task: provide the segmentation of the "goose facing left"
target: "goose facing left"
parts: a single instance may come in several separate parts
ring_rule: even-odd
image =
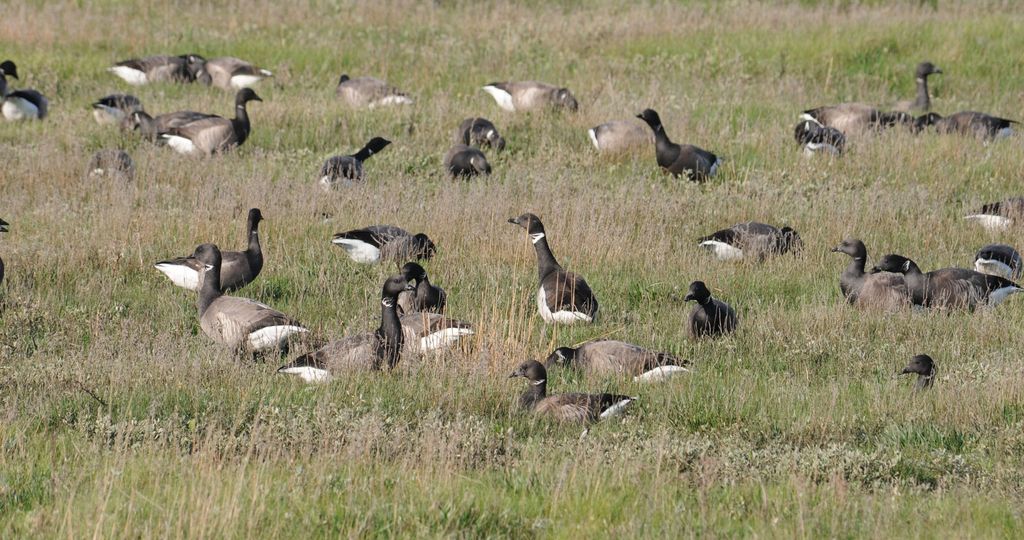
[[[0,233],[5,233],[9,231],[9,223],[2,219],[0,219]],[[0,283],[4,282],[3,281],[4,275],[4,263],[2,258],[0,258]]]
[[[702,281],[695,281],[690,284],[689,289],[683,301],[694,301],[698,303],[692,310],[689,317],[689,329],[691,337],[695,338],[712,337],[733,333],[736,329],[738,322],[737,316],[732,307],[720,300],[713,298],[710,291]]]
[[[920,354],[912,357],[906,367],[899,374],[913,374],[917,375],[917,380],[915,386],[915,391],[922,391],[930,388],[933,384],[936,373],[935,361],[928,354]]]
[[[48,100],[38,91],[31,89],[8,91],[6,76],[18,79],[17,68],[13,61],[5,60],[0,65],[0,112],[6,120],[13,121],[31,119],[42,119],[46,117],[48,110]]]
[[[233,149],[243,144],[250,135],[251,127],[246,105],[250,101],[263,101],[252,89],[244,88],[237,93],[235,100],[235,118],[230,120],[222,117],[212,115],[168,130],[168,132],[160,135],[160,139],[180,154],[211,155]]]
[[[243,251],[227,251],[221,252],[222,265],[219,274],[220,288],[222,292],[234,291],[252,282],[260,274],[264,261],[258,231],[259,222],[263,220],[262,212],[257,208],[249,209],[247,220],[247,235],[248,247]],[[205,265],[194,256],[187,256],[158,262],[153,266],[167,276],[176,286],[195,291],[201,290],[203,273]]]
[[[646,122],[653,131],[655,140],[656,159],[657,163],[662,170],[677,177],[684,175],[692,181],[700,182],[708,179],[716,174],[721,162],[719,158],[714,154],[691,144],[677,144],[671,141],[667,135],[658,113],[651,109],[646,109],[636,116]]]
[[[366,145],[353,155],[335,156],[326,160],[320,170],[320,183],[323,188],[328,189],[341,185],[350,185],[355,182],[361,182],[365,178],[363,165],[365,161],[388,146],[392,142],[381,137],[373,137]]]
[[[628,396],[605,393],[599,394],[586,394],[578,393],[547,395],[547,371],[542,364],[534,360],[530,360],[521,364],[509,375],[509,379],[521,377],[528,381],[527,391],[519,399],[520,408],[533,413],[556,421],[578,423],[593,422],[621,414],[636,398]]]
[[[404,292],[398,297],[398,306],[406,314],[426,311],[443,312],[446,304],[447,295],[443,289],[431,283],[425,269],[416,262],[408,262],[400,269],[406,280],[416,285],[413,290]]]
[[[380,79],[367,76],[352,78],[345,74],[341,74],[336,90],[336,96],[340,98],[350,107],[359,108],[365,107],[371,109],[384,106],[413,104],[414,100],[409,95]]]

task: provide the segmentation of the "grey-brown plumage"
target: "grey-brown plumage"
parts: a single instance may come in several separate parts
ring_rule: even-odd
[[[234,291],[252,282],[260,274],[264,261],[258,231],[258,223],[263,220],[261,211],[257,208],[253,208],[248,211],[247,222],[247,248],[243,251],[221,251],[221,265],[218,278],[222,292]],[[191,290],[201,290],[202,286],[204,264],[191,255],[158,262],[153,266],[167,276],[175,285]]]
[[[856,307],[892,311],[908,308],[912,305],[906,283],[902,275],[890,272],[864,273],[867,256],[865,244],[857,239],[847,239],[831,250],[835,252],[843,253],[851,257],[850,263],[840,277],[840,289],[847,302]]]
[[[1004,244],[989,244],[984,246],[976,253],[974,265],[976,271],[986,274],[998,276],[1011,280],[1016,280],[1021,276],[1022,260],[1020,253],[1010,245]]]
[[[413,104],[413,99],[405,93],[390,85],[383,80],[368,76],[351,78],[346,74],[342,74],[336,89],[336,96],[340,98],[351,107],[360,108],[374,108],[382,106],[409,104]]]
[[[912,126],[915,120],[909,114],[902,112],[883,112],[874,107],[860,103],[843,103],[837,105],[820,107],[803,111],[800,120],[810,119],[823,126],[834,128],[845,134],[862,131],[870,129],[874,130],[899,125]]]
[[[0,65],[0,114],[8,121],[30,120],[34,119],[40,120],[46,117],[48,110],[48,100],[39,92],[33,89],[10,90],[7,85],[7,76],[18,80],[17,68],[14,62],[10,60],[5,60]]]
[[[408,282],[415,284],[415,289],[403,292],[398,298],[399,309],[406,314],[425,311],[438,312],[443,312],[446,304],[446,294],[443,289],[431,283],[425,270],[422,266],[414,262],[408,262],[401,268],[401,272]]]
[[[142,103],[137,97],[125,94],[112,94],[107,96],[102,97],[92,104],[93,116],[96,122],[101,125],[115,125],[127,129],[131,128],[131,117],[132,113],[144,110]]]
[[[686,366],[688,362],[668,353],[654,351],[632,344],[616,340],[601,339],[584,343],[577,347],[561,347],[554,350],[545,361],[545,365],[548,369],[554,365],[579,370],[591,375],[620,375],[639,376],[660,366]]]
[[[2,219],[0,219],[0,233],[5,233],[9,231],[9,223]],[[4,273],[5,268],[4,263],[2,258],[0,258],[0,283],[3,283]]]
[[[253,90],[246,88],[238,91],[235,100],[235,118],[230,120],[217,116],[211,116],[199,119],[171,129],[160,135],[160,140],[164,141],[176,151],[183,154],[193,154],[210,155],[227,151],[242,145],[247,139],[251,131],[251,126],[246,106],[249,101],[263,101]]]
[[[196,80],[202,84],[215,86],[224,90],[237,90],[250,87],[264,79],[272,76],[272,72],[258,67],[247,61],[233,57],[220,57],[205,61],[196,75]]]
[[[135,171],[135,166],[134,162],[129,154],[123,150],[119,149],[105,149],[95,152],[91,158],[87,168],[87,176],[94,179],[99,178],[109,178],[124,181],[129,181],[133,180]]]
[[[123,60],[106,70],[135,86],[158,82],[172,82],[185,83],[194,82],[205,61],[201,56],[193,54],[170,56],[161,55]]]
[[[934,74],[942,74],[942,71],[930,62],[922,62],[915,68],[916,95],[915,99],[899,101],[894,105],[893,110],[903,112],[910,112],[914,111],[929,112],[931,103],[928,88],[928,77]]]
[[[480,117],[466,118],[454,133],[453,141],[454,143],[482,148],[486,146],[498,151],[503,150],[506,143],[505,139],[501,136],[498,130],[490,120]]]
[[[414,235],[399,227],[390,225],[374,225],[368,227],[337,233],[333,236],[332,243],[344,249],[347,255],[357,262],[364,263],[375,263],[381,260],[429,259],[436,253],[436,247],[426,234],[420,233]]]
[[[1001,277],[989,275],[963,268],[947,268],[923,273],[914,261],[900,255],[890,254],[882,258],[872,270],[903,273],[913,304],[926,307],[944,309],[964,309],[971,310],[984,305],[996,305],[1004,300],[1010,295],[1024,291],[1016,283]]]
[[[924,354],[920,354],[912,357],[908,364],[901,372],[901,374],[917,374],[917,381],[915,385],[915,391],[921,391],[930,388],[933,384],[936,372],[936,367],[932,358],[928,355]]]
[[[602,153],[610,153],[631,151],[645,148],[654,143],[655,139],[653,132],[642,124],[635,121],[623,120],[614,120],[594,127],[588,130],[588,135],[595,148]]]
[[[1006,137],[1013,134],[1013,125],[1018,121],[993,116],[985,113],[970,111],[963,111],[944,117],[934,113],[930,113],[919,118],[915,121],[915,128],[919,130],[932,125],[937,132],[943,134],[955,134],[982,139],[992,139]]]
[[[543,365],[536,361],[532,360],[522,363],[508,378],[524,377],[528,382],[528,390],[520,397],[520,407],[537,415],[549,418],[556,421],[578,423],[592,422],[620,414],[635,398],[628,396],[603,393],[599,394],[585,394],[577,393],[548,395],[546,391],[547,373]]]
[[[684,301],[696,301],[697,305],[692,310],[689,317],[689,334],[693,338],[715,337],[721,335],[733,333],[737,327],[738,321],[735,311],[725,302],[712,298],[711,293],[702,281],[694,281],[690,285],[687,295],[684,297]]]
[[[160,134],[169,132],[173,128],[177,128],[198,120],[219,116],[211,114],[185,110],[162,114],[154,117],[143,111],[134,111],[126,122],[125,128],[135,130],[142,136],[151,141],[156,141]]]
[[[510,82],[496,82],[485,85],[481,88],[494,98],[499,107],[510,112],[520,112],[547,109],[563,109],[575,112],[578,108],[578,103],[572,92],[567,89],[536,81],[514,81]]]
[[[400,318],[404,339],[405,350],[409,352],[420,352],[425,353],[450,347],[465,337],[474,334],[472,325],[467,322],[449,318],[437,313],[421,312],[401,314]]]
[[[715,232],[698,240],[700,246],[710,251],[720,260],[735,260],[749,258],[761,261],[770,256],[799,252],[802,248],[802,240],[795,230],[787,226],[781,228],[758,222],[743,222]]]
[[[354,155],[334,156],[325,161],[320,170],[320,181],[321,186],[328,189],[340,185],[350,185],[355,182],[360,182],[364,180],[364,172],[363,163],[375,154],[387,147],[391,142],[381,137],[374,137]]]
[[[693,145],[687,144],[680,145],[671,141],[668,137],[657,112],[651,109],[646,109],[636,116],[647,123],[653,131],[655,140],[656,160],[658,165],[665,171],[675,176],[685,175],[692,181],[701,182],[715,175],[720,165],[720,160],[716,155]]]
[[[446,154],[444,158],[444,166],[446,171],[452,176],[456,178],[466,178],[482,174],[487,175],[491,174],[491,167],[482,151],[476,148],[461,144],[456,144]]]

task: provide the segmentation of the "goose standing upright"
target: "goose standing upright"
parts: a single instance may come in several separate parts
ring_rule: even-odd
[[[737,326],[738,321],[736,313],[731,306],[719,300],[712,298],[710,291],[702,281],[695,281],[690,284],[689,289],[683,301],[696,301],[698,305],[694,307],[689,316],[689,331],[692,338],[713,337],[733,333]]]
[[[864,272],[867,258],[866,248],[862,241],[855,239],[846,239],[830,251],[846,254],[851,257],[850,263],[840,277],[840,289],[847,302],[858,307],[888,310],[897,310],[910,307],[911,301],[905,280],[901,274],[883,272],[867,274]]]
[[[38,91],[32,89],[8,91],[6,76],[18,79],[17,68],[13,61],[5,60],[0,65],[0,104],[0,112],[6,120],[13,121],[29,119],[42,119],[46,117],[48,110],[48,100]]]
[[[913,304],[926,307],[945,309],[964,309],[971,310],[984,305],[995,306],[1011,295],[1024,291],[1021,287],[1007,279],[961,268],[946,268],[923,273],[915,262],[901,255],[889,254],[882,258],[874,267],[874,271],[882,271],[903,273]]]
[[[672,142],[667,135],[657,112],[651,109],[646,109],[636,116],[647,123],[654,132],[657,164],[665,171],[677,177],[685,174],[692,181],[701,182],[715,175],[720,165],[720,159],[714,154],[696,146],[687,144],[681,145]]]
[[[244,88],[237,93],[235,100],[235,118],[231,120],[217,116],[202,118],[168,130],[168,132],[159,137],[176,151],[183,154],[195,154],[210,155],[223,152],[242,145],[247,139],[251,131],[251,125],[246,106],[249,101],[263,101],[252,89]]]
[[[258,231],[258,223],[263,220],[261,211],[257,208],[253,208],[248,211],[247,224],[247,233],[248,245],[246,250],[221,252],[222,265],[218,276],[221,292],[228,292],[236,290],[252,282],[260,274],[264,261]],[[153,266],[165,275],[177,286],[198,292],[202,287],[203,270],[206,266],[194,256],[188,256],[158,262]]]
[[[930,62],[923,62],[918,64],[915,70],[916,92],[916,96],[914,100],[906,100],[898,102],[894,107],[894,111],[905,112],[918,111],[926,113],[930,111],[930,95],[928,89],[928,77],[934,74],[942,74],[943,71]]]
[[[527,391],[521,397],[519,403],[522,409],[558,421],[580,423],[596,421],[621,414],[629,404],[635,401],[634,397],[604,393],[600,394],[583,394],[579,393],[548,395],[546,391],[547,372],[542,364],[532,359],[520,365],[510,374],[508,378],[525,377],[529,384]]]
[[[365,179],[363,164],[368,159],[388,146],[392,142],[381,137],[374,137],[354,155],[334,156],[326,160],[320,170],[320,183],[323,188],[328,189],[335,187],[341,184],[350,185],[355,182],[361,182]]]
[[[510,218],[508,222],[519,226],[527,231],[536,251],[539,273],[539,287],[537,295],[538,310],[543,320],[549,324],[570,324],[581,321],[588,323],[593,322],[598,312],[599,307],[598,302],[587,283],[581,276],[563,269],[556,260],[549,247],[543,224],[537,216],[531,213],[525,213],[518,217]]]
[[[0,218],[0,233],[5,233],[9,231],[9,223]],[[3,281],[4,275],[4,263],[2,258],[0,258],[0,283],[4,282]]]

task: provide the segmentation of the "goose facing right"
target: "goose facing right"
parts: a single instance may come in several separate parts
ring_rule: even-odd
[[[412,104],[414,100],[405,93],[390,85],[383,80],[368,76],[351,78],[346,74],[341,74],[336,90],[336,95],[351,107],[358,108],[364,107],[371,109],[383,106]]]
[[[119,149],[104,149],[98,151],[93,155],[87,168],[87,173],[90,178],[113,178],[125,181],[130,181],[134,178],[135,168],[134,162],[129,154],[123,150]]]
[[[48,100],[38,91],[31,89],[8,91],[6,76],[18,79],[17,68],[13,61],[5,60],[0,65],[0,112],[6,120],[12,121],[36,119],[40,120],[46,117],[48,110]]]
[[[563,269],[556,260],[549,247],[543,224],[537,216],[531,213],[525,213],[518,217],[510,218],[508,222],[519,226],[527,231],[536,251],[539,274],[539,286],[537,296],[538,310],[543,320],[549,324],[572,324],[578,322],[592,323],[596,317],[599,309],[598,301],[583,277]]]
[[[912,357],[907,366],[899,374],[917,374],[917,380],[915,386],[915,391],[922,391],[932,387],[936,371],[935,363],[932,358],[926,354],[920,354]]]
[[[375,154],[387,147],[392,142],[381,137],[374,137],[354,155],[335,156],[326,160],[320,170],[320,185],[326,189],[341,185],[350,185],[355,182],[362,182],[365,177],[363,163]]]
[[[1002,277],[1009,280],[1015,280],[1021,277],[1022,261],[1020,253],[1010,245],[1004,244],[990,244],[981,248],[976,254],[974,265],[976,271],[986,274]]]
[[[973,111],[961,111],[945,117],[932,113],[923,116],[914,123],[917,129],[932,125],[939,134],[956,134],[988,140],[1008,137],[1014,133],[1013,125],[1019,123],[1018,121],[994,116],[984,113]]]
[[[946,268],[923,273],[914,261],[900,255],[890,254],[882,258],[872,270],[903,273],[913,304],[926,307],[945,309],[964,309],[971,310],[985,305],[994,306],[1006,299],[1010,295],[1024,291],[1021,287],[1007,279],[961,268]]]
[[[506,143],[505,138],[502,137],[495,126],[490,120],[480,117],[466,118],[456,130],[453,143],[471,146],[476,146],[480,148],[487,146],[497,151],[502,151]]]
[[[721,163],[720,159],[714,154],[696,146],[688,144],[676,144],[669,139],[661,122],[660,117],[657,112],[651,109],[646,109],[636,116],[648,124],[654,133],[657,164],[665,171],[677,177],[685,174],[690,181],[701,182],[715,175]]]
[[[261,211],[257,208],[253,208],[248,211],[247,222],[247,235],[248,247],[243,251],[225,251],[220,253],[222,263],[218,275],[221,291],[228,292],[236,290],[252,282],[260,274],[264,261],[258,233],[258,223],[263,220]],[[204,264],[193,255],[158,262],[153,266],[168,277],[176,286],[195,291],[200,291],[202,287]]]
[[[928,88],[928,77],[934,74],[942,74],[943,71],[930,62],[923,62],[918,64],[915,70],[916,96],[914,100],[908,100],[897,102],[893,110],[904,112],[918,111],[929,112],[931,103]]]
[[[735,260],[751,258],[761,261],[770,256],[779,255],[789,252],[796,253],[802,249],[802,240],[795,230],[787,226],[780,228],[760,222],[743,222],[715,232],[698,240],[699,246],[710,251],[720,260]]]
[[[449,318],[437,313],[421,312],[402,314],[400,318],[405,341],[405,347],[407,351],[424,353],[441,350],[452,346],[464,338],[475,334],[472,325],[467,322]]]
[[[141,102],[136,96],[125,94],[111,94],[101,98],[92,104],[93,116],[96,122],[101,125],[115,125],[124,127],[129,123],[132,113],[144,110]]]
[[[174,82],[185,83],[194,82],[205,61],[204,57],[194,54],[168,56],[162,55],[130,59],[117,62],[114,66],[107,68],[107,71],[126,81],[129,85],[138,86],[156,82]]]
[[[1017,196],[991,203],[984,204],[980,209],[965,216],[968,221],[976,222],[986,229],[992,231],[1002,231],[1006,230],[1015,223],[1024,220],[1024,197]]]
[[[710,291],[702,281],[695,281],[690,284],[689,289],[683,301],[694,301],[698,303],[692,310],[689,317],[689,330],[691,338],[715,337],[721,335],[733,333],[737,327],[738,321],[737,316],[733,308],[724,302],[713,298]]]
[[[867,254],[865,244],[857,239],[846,239],[830,251],[847,254],[851,259],[849,264],[840,277],[840,290],[848,303],[861,308],[875,308],[893,311],[910,307],[911,301],[905,280],[902,275],[889,272],[865,273]]]
[[[629,375],[640,381],[657,378],[661,379],[670,373],[674,374],[689,371],[686,367],[687,362],[669,353],[653,351],[633,344],[616,340],[600,339],[587,342],[575,347],[559,347],[552,352],[545,361],[545,367],[550,368],[555,365],[567,368],[580,370],[588,374],[601,376],[616,375]]]
[[[491,166],[487,160],[485,154],[477,148],[461,144],[456,144],[446,154],[444,158],[444,166],[449,175],[455,178],[467,178],[479,175],[490,175],[492,171]]]
[[[408,262],[401,268],[401,272],[408,282],[415,284],[415,289],[403,292],[398,299],[398,305],[404,314],[427,311],[438,312],[443,312],[446,304],[446,294],[443,289],[431,283],[425,270],[422,266],[414,262]]]
[[[197,81],[208,86],[213,86],[225,90],[237,90],[248,88],[273,75],[271,71],[260,68],[247,61],[233,57],[219,57],[203,62],[201,68],[196,75]]]
[[[604,393],[600,394],[584,394],[580,393],[548,395],[546,387],[547,372],[542,364],[533,359],[520,365],[510,374],[509,378],[524,377],[528,382],[527,391],[522,395],[519,402],[521,409],[561,422],[583,423],[596,421],[621,414],[636,398],[628,396]]]
[[[435,253],[436,247],[426,234],[420,233],[414,235],[399,227],[391,225],[374,225],[363,228],[337,233],[333,236],[332,243],[342,248],[351,259],[359,263],[372,264],[382,260],[430,259]]]
[[[164,141],[178,153],[208,156],[230,150],[242,145],[250,135],[251,126],[246,106],[249,101],[263,101],[252,89],[244,88],[237,93],[235,100],[235,118],[230,120],[222,117],[211,115],[168,130],[168,132],[160,135],[160,139]]]
[[[509,112],[520,112],[545,109],[564,109],[574,112],[578,111],[578,103],[572,92],[567,89],[536,81],[512,81],[508,82],[494,82],[486,85],[481,88],[492,97],[500,108]]]

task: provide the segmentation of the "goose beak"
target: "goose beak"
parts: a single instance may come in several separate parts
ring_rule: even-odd
[[[830,249],[830,252],[839,252],[840,250],[841,249],[837,246]]]
[[[684,296],[684,302],[696,300],[693,294],[689,293],[688,294]]]
[[[521,370],[516,370],[511,373],[508,377],[508,379],[516,378],[519,377],[523,376],[523,374]]]
[[[941,69],[937,68],[935,69],[934,69],[932,73],[935,74],[943,74],[943,72]]]
[[[519,224],[518,219],[519,218],[509,218],[508,221],[508,223],[513,224]]]

